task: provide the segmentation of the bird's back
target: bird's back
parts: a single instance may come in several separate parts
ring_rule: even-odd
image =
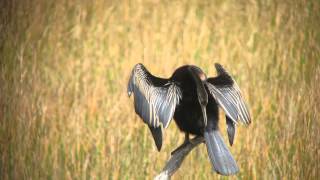
[[[197,93],[196,84],[192,77],[191,73],[188,69],[191,65],[186,65],[178,68],[173,74],[171,78],[174,82],[178,84],[182,91],[182,98],[180,104],[176,108],[174,116],[175,121],[178,126],[182,131],[197,135],[202,135],[201,131],[204,127],[202,116],[201,108],[198,100]]]

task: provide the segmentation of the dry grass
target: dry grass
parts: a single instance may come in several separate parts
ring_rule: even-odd
[[[184,139],[173,122],[167,131],[162,152],[158,153],[147,128],[134,113],[132,99],[127,99],[126,86],[131,69],[138,62],[143,62],[152,73],[164,77],[169,77],[175,68],[187,63],[200,66],[210,75],[214,76],[213,62],[220,62],[235,76],[249,104],[253,118],[253,124],[249,128],[238,127],[235,144],[231,149],[242,171],[234,179],[317,179],[320,175],[320,118],[319,114],[320,104],[320,1],[304,1],[296,0],[278,1],[274,0],[266,1],[255,0],[247,1],[161,1],[153,0],[136,2],[132,1],[103,1],[35,0],[23,1],[14,0],[7,2],[1,0],[0,48],[0,179],[150,179],[160,171],[171,151]],[[204,145],[190,154],[173,179],[201,179],[224,178],[212,172]],[[224,120],[220,129],[225,130]]]

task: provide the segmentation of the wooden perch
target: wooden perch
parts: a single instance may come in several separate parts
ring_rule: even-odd
[[[173,151],[169,160],[166,164],[161,173],[157,175],[154,179],[155,180],[169,180],[171,177],[178,169],[181,165],[184,159],[189,153],[195,147],[204,141],[204,138],[199,136],[196,137],[178,147],[175,151]]]

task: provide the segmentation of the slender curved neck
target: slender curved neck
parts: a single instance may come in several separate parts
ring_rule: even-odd
[[[198,74],[197,70],[195,68],[191,67],[189,67],[188,70],[189,70],[196,85],[198,98],[201,105],[202,105],[206,106],[208,102],[208,96],[203,83]]]
[[[195,67],[190,67],[188,68],[195,82],[197,91],[198,100],[200,104],[203,116],[203,120],[206,128],[207,124],[207,117],[206,108],[208,101],[208,96],[202,80],[200,79],[199,74],[201,75],[203,75],[203,73],[201,72],[199,73],[199,70],[194,68]]]

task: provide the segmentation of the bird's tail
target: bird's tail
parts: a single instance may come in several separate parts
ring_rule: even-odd
[[[204,136],[206,145],[210,160],[214,170],[218,173],[222,175],[231,175],[236,174],[239,170],[239,169],[235,161],[227,147],[223,141],[222,137],[218,130],[211,130],[209,131],[205,131]]]

